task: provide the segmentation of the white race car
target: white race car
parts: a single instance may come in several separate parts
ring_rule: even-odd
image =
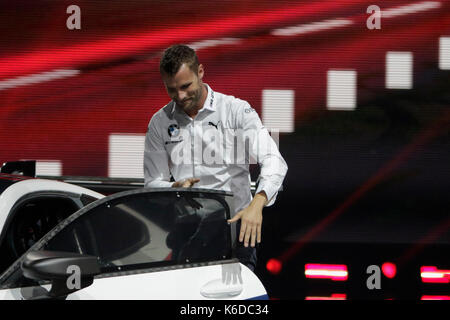
[[[226,224],[232,210],[232,194],[226,192],[192,188],[164,188],[160,189],[140,188],[116,193],[106,196],[89,189],[65,182],[0,174],[0,299],[172,299],[268,299],[267,293],[262,283],[253,272],[233,258],[235,226]]]

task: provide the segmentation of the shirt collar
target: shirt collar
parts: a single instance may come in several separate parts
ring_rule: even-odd
[[[211,111],[215,111],[215,96],[214,92],[210,87],[209,85],[205,83],[205,85],[208,91],[207,97],[204,103],[203,107],[200,111],[204,109],[207,109]]]
[[[204,109],[210,110],[211,111],[215,111],[215,96],[214,92],[210,87],[208,84],[204,83],[207,89],[207,97],[202,108],[198,111],[200,112]],[[172,114],[174,113],[177,108],[175,107],[177,106],[175,102],[173,101],[172,100],[173,105],[172,110]],[[180,111],[182,111],[181,108]]]

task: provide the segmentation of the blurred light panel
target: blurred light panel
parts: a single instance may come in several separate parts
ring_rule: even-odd
[[[37,160],[36,163],[36,175],[43,176],[61,176],[62,174],[62,165],[61,161],[53,160]]]
[[[421,298],[421,300],[450,300],[450,296],[444,295],[423,295]]]
[[[271,34],[275,36],[292,36],[314,32],[328,30],[349,25],[353,23],[353,21],[348,19],[333,19],[317,22],[316,22],[283,28],[272,30]]]
[[[144,151],[145,135],[121,134],[113,134],[109,136],[109,158],[108,175],[109,177],[124,178],[144,178],[143,169],[143,161]]]
[[[383,262],[382,269],[381,267],[383,273],[386,277],[391,279],[395,277],[397,270],[396,265],[392,263],[388,262],[384,263]]]
[[[391,89],[412,89],[413,85],[413,56],[411,52],[388,52],[386,55],[386,88]]]
[[[333,294],[330,296],[309,296],[305,297],[305,300],[346,300],[346,294],[339,294],[335,293],[337,294]]]
[[[439,68],[442,70],[450,70],[450,37],[441,37],[439,42]]]
[[[221,45],[227,45],[236,44],[242,41],[238,38],[221,38],[223,39],[219,39],[205,40],[196,42],[189,44],[188,44],[192,49],[197,50],[204,49]]]
[[[282,268],[282,263],[277,259],[272,259],[269,259],[266,265],[266,269],[271,273],[277,275],[275,274],[279,274]]]
[[[277,129],[281,132],[289,133],[294,132],[294,99],[295,95],[293,90],[262,90],[262,121],[265,127],[269,129]]]
[[[441,3],[438,1],[423,1],[417,3],[409,4],[402,6],[394,8],[387,9],[381,11],[382,15],[380,16],[383,18],[392,18],[405,15],[417,13],[426,11],[434,9],[441,7]]]
[[[49,81],[71,77],[78,75],[81,72],[78,70],[55,70],[31,75],[23,76],[18,77],[0,81],[0,91],[28,85],[36,84]]]
[[[450,283],[450,270],[440,270],[438,269],[434,266],[422,266],[420,270],[421,278],[422,278],[422,282],[427,283]]]
[[[348,277],[347,265],[327,264],[305,264],[305,274],[306,278],[323,279],[330,279],[334,281],[347,281]]]
[[[353,70],[329,70],[327,74],[327,110],[338,110],[351,111],[356,109],[357,81],[357,72]]]

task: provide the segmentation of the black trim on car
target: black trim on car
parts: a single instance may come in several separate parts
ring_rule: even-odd
[[[231,258],[231,259],[211,261],[200,262],[192,263],[176,264],[167,266],[149,266],[153,263],[145,264],[140,264],[129,266],[120,267],[125,270],[123,270],[112,272],[103,272],[99,275],[95,276],[94,279],[98,279],[114,277],[133,275],[156,272],[168,271],[191,268],[196,267],[203,267],[208,266],[230,264],[235,263],[239,263],[239,260],[236,258]]]

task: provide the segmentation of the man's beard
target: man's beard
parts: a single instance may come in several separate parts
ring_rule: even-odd
[[[193,111],[199,109],[201,109],[202,106],[198,106],[201,96],[201,92],[202,88],[200,86],[200,89],[190,98],[188,99],[191,99],[186,102],[188,103],[184,105],[183,109],[184,109],[187,111]]]

